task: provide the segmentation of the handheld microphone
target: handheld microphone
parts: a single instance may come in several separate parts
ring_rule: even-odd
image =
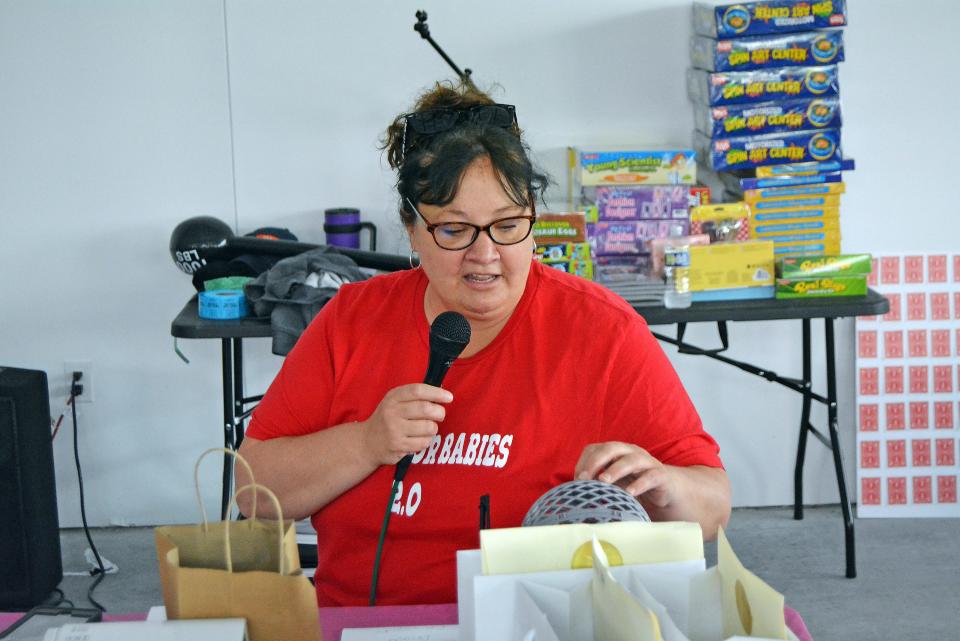
[[[436,317],[431,326],[429,336],[429,360],[423,383],[439,387],[442,381],[450,367],[463,351],[469,342],[471,335],[471,328],[465,317],[457,312],[448,311],[442,313]],[[403,479],[414,455],[408,454],[397,463],[394,480],[399,481]]]

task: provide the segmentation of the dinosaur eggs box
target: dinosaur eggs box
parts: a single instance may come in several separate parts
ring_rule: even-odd
[[[782,33],[845,26],[847,22],[845,0],[774,0],[732,3],[724,0],[699,0],[693,4],[693,25],[695,33],[716,38]]]
[[[586,227],[585,216],[583,212],[572,212],[570,213],[545,213],[539,214],[533,228],[533,234],[537,244],[550,245],[569,243],[581,243],[586,241]]]
[[[569,148],[568,155],[569,183],[575,194],[583,187],[606,185],[692,185],[696,183],[696,162],[693,150],[686,148],[656,149],[585,149]]]
[[[687,70],[687,90],[692,102],[712,106],[836,96],[839,92],[837,65],[803,67],[784,67],[749,71],[713,72],[691,68]]]
[[[802,162],[814,160],[827,160],[840,155],[840,129],[826,129],[819,131],[807,131],[711,139],[696,131],[694,137],[694,147],[700,155],[701,161],[709,168],[715,171],[753,170],[760,166],[778,164]]]
[[[723,106],[694,105],[695,125],[697,129],[711,138],[795,131],[810,129],[837,128],[841,126],[841,111],[839,97],[824,98],[792,100],[787,101]]]
[[[828,31],[813,31],[771,36],[763,36],[718,40],[703,36],[695,36],[691,41],[691,61],[695,67],[712,71],[739,71],[774,67],[820,65],[833,64],[844,60],[843,37],[842,30]]]
[[[628,220],[657,219],[683,219],[687,218],[690,199],[690,188],[684,185],[642,185],[630,187],[602,186],[582,188],[584,199],[593,203],[584,209],[588,222]]]

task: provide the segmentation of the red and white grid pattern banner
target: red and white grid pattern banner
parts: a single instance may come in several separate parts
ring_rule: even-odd
[[[960,422],[960,255],[943,253],[875,256],[870,285],[890,300],[890,311],[882,317],[859,317],[856,322],[858,497],[858,517],[960,517],[958,498]]]

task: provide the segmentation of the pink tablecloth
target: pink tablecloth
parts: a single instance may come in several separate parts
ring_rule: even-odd
[[[324,641],[340,641],[341,631],[348,627],[372,627],[455,624],[457,620],[457,604],[442,604],[438,605],[400,606],[320,608],[320,618]],[[785,610],[786,624],[797,636],[801,641],[812,641],[803,621],[797,612],[788,607]],[[105,621],[142,620],[147,616],[144,612],[135,614],[105,615]],[[0,613],[0,632],[5,629],[20,617],[19,613]]]

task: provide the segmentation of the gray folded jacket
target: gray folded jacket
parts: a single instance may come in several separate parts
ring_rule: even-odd
[[[332,298],[338,290],[337,281],[356,282],[367,278],[353,260],[328,247],[324,246],[279,261],[272,267],[245,286],[245,295],[254,315],[264,318],[269,315],[273,334],[272,352],[279,355],[285,355],[291,350],[302,333],[326,302]],[[318,282],[318,286],[312,286],[311,282]]]

